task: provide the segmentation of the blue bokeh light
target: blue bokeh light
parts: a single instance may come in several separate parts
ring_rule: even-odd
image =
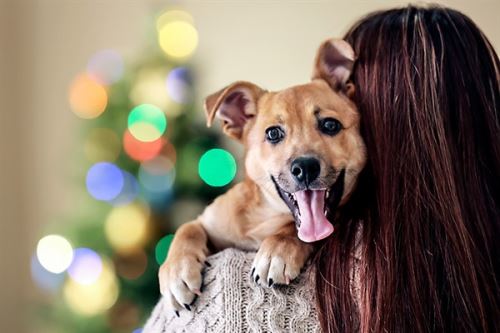
[[[88,170],[86,178],[86,184],[89,194],[97,200],[106,201],[110,201],[116,198],[121,192],[124,186],[124,176],[122,170],[112,163],[106,162],[100,162],[95,164]]]
[[[173,163],[167,158],[163,156],[159,156],[152,160],[142,163],[139,169],[138,175],[138,179],[143,188],[144,188],[151,192],[163,193],[171,189],[175,179],[175,169]]]
[[[191,79],[189,71],[185,68],[179,67],[170,71],[167,77],[166,81],[166,85],[167,91],[169,95],[175,102],[180,103],[185,103],[189,100],[191,91]]]
[[[94,251],[88,248],[78,248],[74,250],[74,258],[72,263],[68,269],[68,273],[71,278],[75,281],[81,284],[85,285],[90,284],[96,281],[99,277],[102,271],[102,261],[100,256]]]

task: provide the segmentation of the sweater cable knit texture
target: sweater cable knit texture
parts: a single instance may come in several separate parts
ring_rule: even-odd
[[[307,333],[320,331],[314,296],[314,275],[309,267],[295,280],[288,286],[276,286],[272,288],[265,288],[251,281],[250,271],[255,252],[244,252],[233,249],[228,249],[207,258],[212,267],[207,267],[204,272],[204,289],[202,295],[193,305],[191,311],[181,310],[179,319],[173,311],[165,308],[162,300],[157,304],[144,328],[143,333],[184,332],[188,333],[209,332],[292,332]]]

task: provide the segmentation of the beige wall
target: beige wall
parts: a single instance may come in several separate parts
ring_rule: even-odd
[[[0,0],[0,71],[2,84],[0,91],[0,212],[2,228],[0,234],[2,272],[0,292],[0,332],[23,332],[19,325],[21,318],[21,302],[34,293],[29,283],[29,256],[43,227],[76,204],[69,195],[67,171],[65,163],[69,152],[77,143],[72,134],[80,121],[70,112],[66,101],[67,87],[74,75],[83,70],[90,55],[101,48],[115,48],[131,58],[141,50],[152,24],[151,18],[156,9],[164,8],[171,1],[135,0]],[[403,1],[205,1],[177,1],[192,13],[199,31],[200,43],[194,60],[198,68],[200,97],[233,81],[241,79],[253,81],[269,89],[278,89],[294,83],[305,82],[308,78],[315,49],[324,38],[341,35],[353,21],[369,11],[408,3]],[[498,50],[500,46],[500,30],[498,22],[500,2],[496,0],[477,1],[443,1],[439,2],[464,11],[482,28]]]

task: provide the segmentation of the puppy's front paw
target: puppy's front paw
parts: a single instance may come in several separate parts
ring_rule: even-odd
[[[253,262],[251,274],[254,281],[259,284],[267,287],[271,287],[275,284],[288,284],[299,275],[302,268],[312,251],[312,246],[293,237],[288,237],[272,236],[265,239],[262,243]]]
[[[194,302],[197,296],[201,294],[202,278],[202,271],[205,265],[194,256],[184,256],[169,260],[170,258],[160,267],[159,273],[160,291],[164,297],[165,303],[167,308],[173,310],[179,317],[179,311],[183,308],[191,311],[191,306]]]

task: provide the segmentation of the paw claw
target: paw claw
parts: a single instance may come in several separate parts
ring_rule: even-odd
[[[176,310],[174,311],[177,317],[180,317],[179,313],[180,312]]]
[[[252,266],[252,277],[255,282],[260,282],[259,279],[262,280],[261,286],[266,287],[270,287],[287,284],[288,286],[292,280],[298,276],[306,261],[312,249],[311,245],[299,242],[295,239],[291,238],[284,240],[271,237],[264,240],[259,249],[254,259]]]
[[[160,284],[162,286],[163,296],[166,300],[168,308],[175,310],[175,314],[179,317],[179,310],[185,309],[191,312],[191,306],[199,295],[201,295],[201,286],[203,285],[202,266],[200,262],[193,257],[188,256],[175,261],[169,262],[169,264],[161,266],[159,274]]]

